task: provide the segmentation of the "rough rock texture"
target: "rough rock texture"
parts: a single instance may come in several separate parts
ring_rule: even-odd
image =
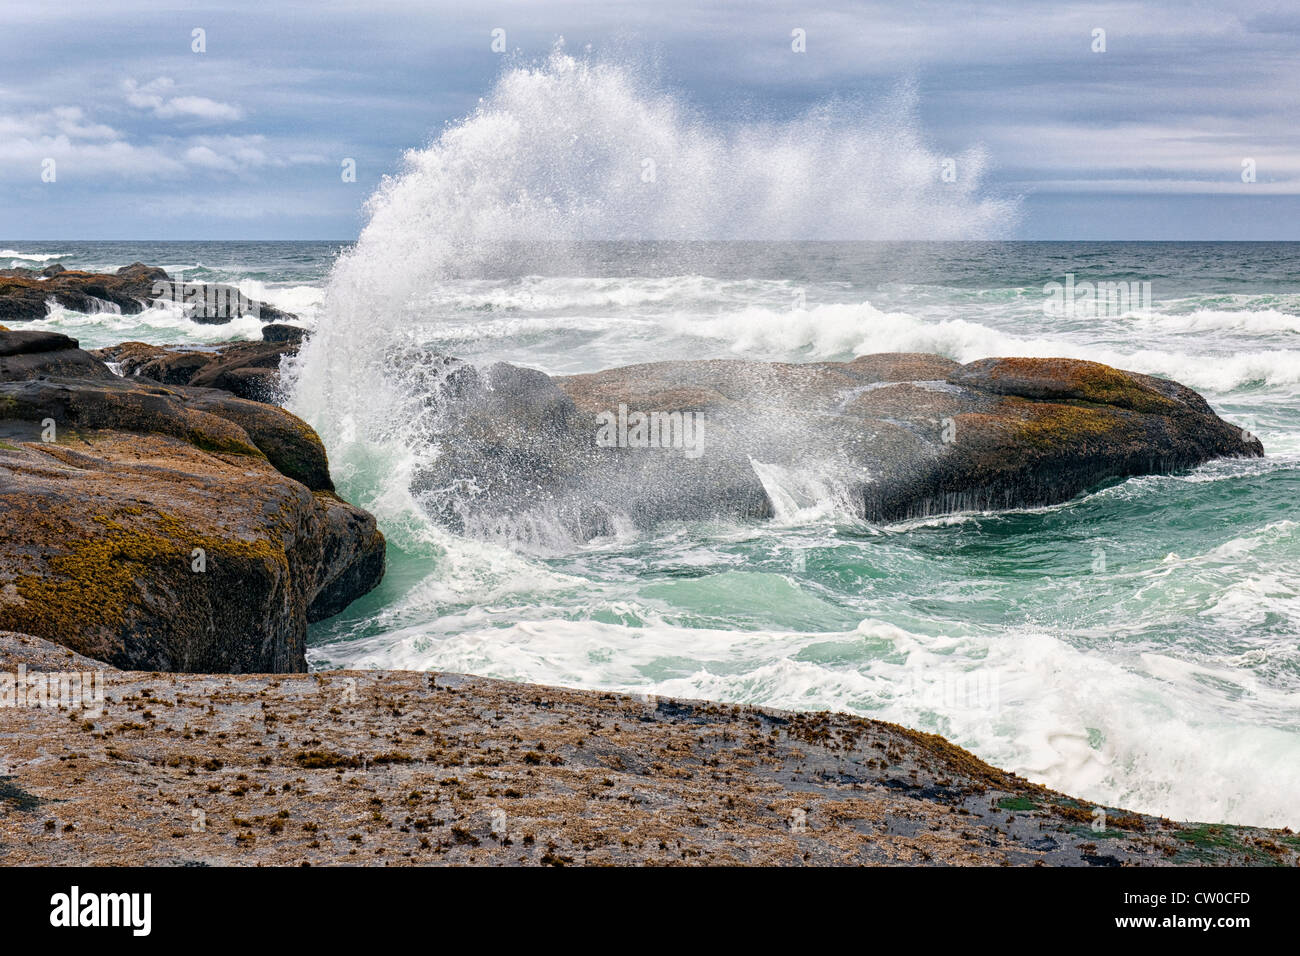
[[[162,269],[135,263],[111,274],[91,273],[54,266],[41,270],[13,269],[0,270],[0,321],[31,321],[45,318],[49,299],[72,311],[92,313],[116,309],[124,314],[137,314],[160,298],[182,302],[191,320],[206,324],[222,324],[242,315],[255,314],[272,323],[295,317],[268,304],[244,298],[235,287],[219,284],[177,283]]]
[[[304,671],[305,626],[340,609],[377,584],[384,570],[384,541],[371,516],[335,497],[324,449],[311,427],[280,408],[243,400],[216,390],[121,380],[109,373],[107,378],[24,378],[0,382],[0,626],[36,634],[117,666],[182,671],[243,672]],[[13,343],[16,333],[0,333],[0,348]]]
[[[128,342],[95,351],[94,356],[102,361],[116,363],[125,377],[143,377],[165,384],[217,388],[254,401],[275,403],[281,400],[279,371],[282,357],[297,353],[301,341],[276,333],[272,339],[260,342],[237,342],[198,348],[191,346],[157,346],[139,342]],[[268,326],[264,328],[292,328],[288,326]]]
[[[1094,807],[991,767],[940,737],[846,715],[814,714],[543,687],[438,673],[331,672],[305,676],[167,675],[110,671],[103,675],[101,708],[0,707],[0,860],[1,864],[312,865],[348,864],[663,865],[728,864],[1296,865],[1300,839],[1286,830],[1183,824],[1106,807],[1103,827]],[[96,665],[33,638],[0,634],[0,670],[91,671]]]
[[[482,371],[445,356],[396,357],[404,375],[428,378],[428,430],[444,435],[442,457],[417,480],[426,501],[445,523],[466,533],[526,537],[535,526],[562,527],[579,540],[607,533],[626,521],[644,527],[660,521],[717,517],[762,518],[834,495],[847,509],[869,520],[886,521],[960,510],[1032,506],[1059,502],[1112,479],[1191,467],[1218,456],[1261,456],[1260,442],[1216,416],[1200,395],[1176,383],[1076,359],[993,358],[961,365],[938,355],[872,354],[844,363],[788,364],[717,360],[656,363],[553,379],[540,372],[499,364]],[[621,405],[628,413],[695,413],[703,434],[660,435],[660,447],[629,447],[599,447],[600,413],[618,414]]]
[[[308,335],[307,330],[301,327],[282,323],[272,323],[263,326],[261,335],[264,342],[285,342],[300,345]]]
[[[36,378],[42,376],[60,376],[107,380],[114,379],[112,372],[99,360],[79,349],[77,340],[57,332],[41,331],[10,331],[0,326],[0,381],[13,381]]]

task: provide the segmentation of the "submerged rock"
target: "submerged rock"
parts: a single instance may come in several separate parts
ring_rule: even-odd
[[[524,541],[560,532],[582,541],[629,524],[643,527],[674,519],[767,518],[811,506],[831,506],[869,521],[891,521],[962,510],[1002,509],[1058,503],[1111,480],[1193,467],[1218,456],[1262,456],[1260,441],[1219,418],[1200,395],[1174,382],[1072,359],[993,358],[962,365],[938,355],[891,352],[840,362],[790,364],[724,360],[661,362],[562,378],[499,364],[481,372],[440,356],[462,379],[456,395],[438,395],[429,413],[442,437],[441,455],[417,478],[416,489],[431,512],[457,531]]]
[[[0,363],[0,626],[35,634],[119,667],[204,672],[304,672],[306,625],[336,612],[378,584],[384,569],[384,540],[372,516],[335,496],[324,449],[310,426],[278,407],[243,400],[222,391],[120,379],[69,340],[16,357],[64,356],[52,371],[97,366],[103,374],[35,376],[25,365],[12,374]],[[22,346],[21,333],[0,333],[0,352]]]

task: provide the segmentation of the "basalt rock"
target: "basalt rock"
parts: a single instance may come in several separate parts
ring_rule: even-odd
[[[428,365],[457,387],[430,390],[429,429],[442,435],[440,456],[416,480],[416,490],[431,513],[459,532],[527,541],[561,531],[580,541],[633,525],[685,519],[765,518],[828,502],[867,521],[891,521],[955,511],[1025,507],[1062,502],[1090,488],[1130,476],[1190,468],[1217,457],[1263,455],[1259,441],[1219,418],[1200,395],[1177,383],[1079,360],[998,358],[962,365],[935,354],[864,355],[849,362],[790,364],[716,360],[653,363],[561,378],[501,364],[482,371],[443,357]]]
[[[282,323],[271,323],[263,326],[261,334],[263,342],[274,343],[288,343],[299,345],[303,342],[307,334],[307,330],[301,327]]]
[[[110,379],[114,376],[102,363],[79,348],[77,340],[56,332],[40,331],[12,331],[0,329],[0,380],[13,381],[48,375],[79,377],[94,379]]]
[[[53,266],[40,270],[14,269],[0,270],[0,321],[31,321],[45,318],[49,300],[73,311],[92,313],[115,310],[123,314],[138,314],[158,300],[172,301],[183,306],[188,317],[202,324],[221,324],[246,315],[254,315],[273,323],[296,317],[266,303],[246,298],[234,286],[212,283],[191,283],[174,280],[162,269],[135,263],[110,274],[92,273]]]
[[[306,625],[338,611],[376,585],[384,571],[384,540],[371,516],[335,496],[323,446],[308,425],[282,409],[238,398],[223,391],[118,378],[100,364],[106,376],[65,377],[0,374],[0,627],[35,634],[117,667],[200,672],[304,672]],[[96,362],[88,353],[53,347],[36,355],[68,354],[75,365]]]
[[[220,389],[254,401],[274,403],[280,400],[280,367],[283,356],[296,354],[301,343],[286,338],[278,340],[255,342],[246,341],[201,347],[185,346],[158,346],[137,342],[129,342],[98,350],[93,354],[102,361],[116,363],[124,377],[143,377],[163,384],[195,386]]]

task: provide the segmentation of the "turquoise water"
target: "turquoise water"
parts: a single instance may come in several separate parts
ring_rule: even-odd
[[[766,476],[784,507],[773,522],[679,524],[579,544],[544,526],[502,528],[492,540],[457,538],[429,521],[405,479],[447,436],[403,432],[402,384],[364,364],[364,342],[353,342],[345,366],[310,353],[286,375],[297,387],[293,406],[323,432],[342,493],[376,513],[390,541],[390,572],[380,588],[310,633],[312,666],[438,668],[530,681],[867,714],[942,733],[995,763],[1090,800],[1200,820],[1300,825],[1300,290],[1300,244],[921,243],[595,243],[512,247],[472,277],[438,278],[404,290],[390,324],[358,332],[485,362],[505,360],[563,374],[668,358],[742,357],[786,361],[833,360],[876,351],[936,351],[962,361],[993,355],[1069,355],[1174,378],[1201,391],[1220,414],[1261,436],[1266,459],[1214,462],[1185,474],[1130,479],[1051,508],[953,516],[873,527],[815,493],[815,462],[807,475]],[[239,286],[329,331],[325,284],[341,244],[0,243],[0,265],[55,253],[66,266],[115,267],[137,259]],[[93,346],[135,337],[156,342],[212,340],[214,331],[173,316],[82,316],[55,310],[45,324],[67,329]],[[1072,272],[1078,280],[1149,280],[1152,307],[1102,315],[1046,315],[1044,287]],[[327,406],[313,389],[338,386],[342,367],[360,379]],[[256,324],[221,334],[255,338]]]

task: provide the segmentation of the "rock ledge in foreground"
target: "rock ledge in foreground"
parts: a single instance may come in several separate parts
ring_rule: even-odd
[[[0,732],[6,739],[0,806],[0,862],[93,865],[421,865],[425,864],[578,865],[1296,865],[1300,839],[1286,830],[1186,824],[1106,807],[1106,830],[1093,831],[1094,807],[992,767],[941,737],[842,714],[787,712],[706,702],[571,690],[438,673],[356,671],[284,676],[174,675],[109,671],[102,715],[36,708],[0,709]],[[0,668],[87,669],[66,651],[32,638],[0,634]]]

